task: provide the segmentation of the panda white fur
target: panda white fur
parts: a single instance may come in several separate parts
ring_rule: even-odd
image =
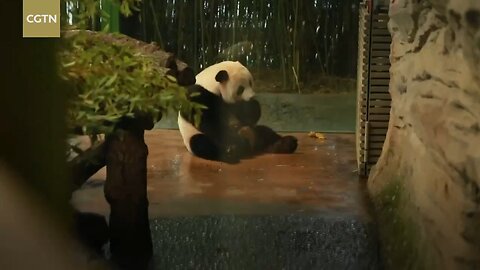
[[[205,159],[222,161],[234,163],[245,157],[264,152],[285,153],[293,153],[297,146],[297,139],[291,135],[282,137],[266,126],[256,125],[260,117],[260,104],[254,99],[253,77],[247,68],[237,61],[224,61],[208,67],[196,75],[196,84],[188,87],[189,94],[194,93],[198,94],[190,99],[207,107],[202,113],[201,122],[198,128],[193,125],[193,115],[178,115],[178,126],[187,150],[194,155]]]

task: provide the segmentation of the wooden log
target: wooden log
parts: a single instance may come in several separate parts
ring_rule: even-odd
[[[168,69],[167,74],[176,78],[179,85],[187,86],[195,83],[195,75],[192,69],[185,63],[177,59],[174,54],[163,50],[155,43],[147,43],[122,34],[114,33],[116,34],[91,31],[82,31],[91,37],[107,43],[112,43],[124,45],[130,47],[145,56],[151,57],[160,67],[164,67]],[[63,36],[68,38],[80,32],[79,30],[71,30],[63,33]]]
[[[177,71],[177,75],[176,77],[179,85],[186,86],[192,85],[196,83],[195,75],[193,69],[190,67],[185,63],[177,59],[176,61]]]
[[[106,147],[105,142],[101,142],[97,145],[84,150],[81,154],[68,161],[68,167],[70,168],[70,172],[72,181],[72,190],[75,190],[79,188],[92,176],[102,168],[106,165]],[[140,128],[145,130],[149,130],[153,129],[154,125],[154,121],[152,116],[148,114],[141,112],[135,112],[135,120],[126,118],[121,121],[136,121]],[[162,115],[161,112],[158,116],[158,119],[161,119]]]
[[[150,232],[148,214],[147,183],[147,161],[148,149],[144,141],[144,128],[134,120],[123,122],[115,132],[106,138],[106,155],[107,175],[104,192],[111,209],[109,220],[110,240],[110,248],[113,262],[117,264],[122,269],[145,269],[152,255],[152,242]]]
[[[100,144],[85,151],[80,155],[79,155],[68,162],[70,169],[73,186],[73,190],[80,188],[87,180],[99,170],[106,165],[106,161],[105,157],[106,151],[106,146],[104,142],[101,142]]]

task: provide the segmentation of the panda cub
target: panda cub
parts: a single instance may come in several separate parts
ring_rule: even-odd
[[[292,136],[281,136],[267,126],[257,125],[261,115],[260,103],[254,98],[253,79],[249,70],[238,61],[225,61],[208,67],[196,76],[196,84],[189,86],[188,91],[190,95],[190,100],[205,106],[203,110],[199,127],[194,126],[193,114],[187,116],[179,112],[178,123],[180,132],[187,150],[196,156],[204,159],[235,163],[244,158],[263,153],[293,153],[297,147],[297,139]]]

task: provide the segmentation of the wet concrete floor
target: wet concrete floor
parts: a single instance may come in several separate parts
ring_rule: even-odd
[[[363,183],[357,178],[354,134],[325,134],[325,140],[308,137],[307,133],[293,133],[299,140],[299,146],[296,153],[289,155],[266,154],[233,165],[203,160],[192,156],[185,150],[178,130],[155,130],[146,132],[146,142],[149,148],[148,167],[148,196],[150,204],[149,210],[154,248],[154,269],[325,269],[375,269],[378,265],[378,257],[375,228],[369,212]],[[102,169],[79,190],[74,193],[72,200],[74,206],[82,211],[108,214],[108,205],[103,196],[104,169]]]
[[[149,148],[148,165],[148,193],[151,217],[170,215],[231,214],[265,214],[310,211],[365,216],[366,204],[363,186],[357,175],[353,134],[325,134],[326,139],[322,140],[309,137],[307,133],[293,133],[299,140],[299,146],[295,154],[289,155],[279,155],[269,154],[258,156],[234,165],[204,160],[192,156],[184,149],[178,130],[155,130],[147,132],[145,138]],[[87,182],[82,189],[74,193],[73,203],[83,211],[96,212],[107,214],[109,208],[103,196],[103,186],[106,170],[102,169]]]

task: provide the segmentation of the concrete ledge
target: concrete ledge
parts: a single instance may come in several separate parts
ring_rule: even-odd
[[[257,95],[262,107],[262,117],[259,124],[265,124],[277,131],[300,132],[316,131],[329,132],[355,133],[356,103],[356,93],[327,94],[284,94],[262,93]],[[155,127],[165,129],[178,129],[177,120],[177,115],[172,113],[160,121]]]

